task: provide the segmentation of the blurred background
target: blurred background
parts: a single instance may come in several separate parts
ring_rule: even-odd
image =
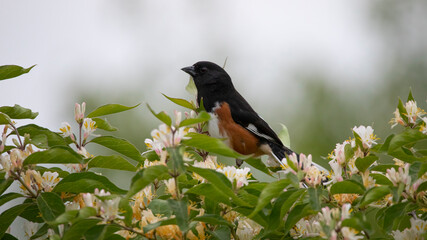
[[[427,2],[422,0],[354,1],[224,1],[139,1],[135,0],[119,1],[28,1],[0,1],[0,65],[14,64],[26,67],[37,64],[30,73],[17,78],[0,82],[0,106],[18,104],[40,113],[34,123],[58,131],[62,121],[73,122],[74,103],[86,102],[89,111],[108,103],[118,103],[130,106],[139,103],[149,103],[156,111],[165,110],[172,114],[174,109],[183,110],[163,97],[161,93],[174,97],[193,99],[184,89],[189,79],[180,69],[201,60],[209,60],[221,65],[227,60],[226,68],[238,90],[275,130],[280,130],[280,122],[288,127],[291,138],[291,146],[296,152],[312,153],[318,162],[334,149],[335,145],[352,135],[351,128],[361,125],[372,125],[378,137],[384,140],[390,128],[389,121],[400,97],[405,100],[411,87],[419,106],[426,108],[427,84]],[[142,151],[145,149],[144,140],[159,123],[143,104],[135,110],[107,117],[119,130],[112,135],[127,138]]]

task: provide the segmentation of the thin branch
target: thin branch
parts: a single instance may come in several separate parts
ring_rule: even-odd
[[[16,172],[10,171],[15,178],[17,180],[24,186],[33,198],[37,198],[37,194],[32,191],[32,189],[27,186],[20,176],[15,173]]]

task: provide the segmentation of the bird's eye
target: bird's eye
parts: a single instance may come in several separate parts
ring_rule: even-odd
[[[205,67],[204,67],[200,69],[200,72],[203,73],[207,72],[208,69]]]

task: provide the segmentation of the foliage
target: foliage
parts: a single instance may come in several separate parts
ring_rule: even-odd
[[[147,151],[142,153],[129,141],[111,136],[95,135],[97,128],[107,131],[117,131],[107,120],[98,117],[133,109],[139,105],[129,107],[118,104],[105,105],[86,115],[84,103],[75,105],[75,120],[79,128],[74,131],[69,123],[63,123],[59,133],[33,124],[18,127],[17,119],[34,119],[39,114],[18,105],[0,107],[0,123],[3,128],[0,146],[0,206],[11,201],[20,202],[0,213],[0,237],[15,239],[7,230],[17,217],[26,218],[25,233],[31,239],[268,239],[313,238],[350,239],[373,238],[391,239],[396,238],[416,239],[426,238],[427,180],[427,152],[420,143],[427,138],[427,118],[410,93],[406,103],[399,100],[391,125],[402,125],[400,133],[388,135],[382,143],[375,135],[371,126],[353,127],[353,137],[338,144],[329,156],[331,171],[326,172],[313,165],[311,155],[291,155],[282,160],[286,168],[280,169],[266,166],[262,160],[240,155],[229,148],[223,141],[206,135],[206,126],[210,116],[191,101],[164,96],[176,104],[188,108],[191,112],[175,112],[173,118],[165,112],[157,113],[147,105],[151,112],[163,123],[151,133],[153,139],[146,139]],[[95,171],[100,168],[126,171],[133,175],[128,189],[121,189],[110,180]],[[250,167],[237,168],[219,163],[217,156],[244,159]],[[98,144],[118,154],[93,156],[86,149],[87,144]],[[267,182],[261,177],[256,178],[250,173],[256,168],[275,180]],[[0,80],[14,75],[0,67]],[[284,126],[281,138],[289,145],[289,136]],[[21,189],[10,187],[14,181]],[[23,69],[20,74],[30,71]]]

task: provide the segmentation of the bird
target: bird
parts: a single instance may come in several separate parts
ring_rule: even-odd
[[[286,147],[268,124],[251,106],[240,93],[236,90],[228,73],[220,66],[212,62],[206,61],[200,61],[192,65],[181,69],[193,78],[197,91],[197,103],[202,103],[204,108],[211,116],[211,118],[208,123],[208,132],[212,137],[225,138],[228,145],[237,152],[244,155],[251,155],[256,156],[267,155],[276,161],[273,166],[280,166],[287,168],[282,160],[294,153],[290,148]],[[238,166],[241,161],[236,160]]]

